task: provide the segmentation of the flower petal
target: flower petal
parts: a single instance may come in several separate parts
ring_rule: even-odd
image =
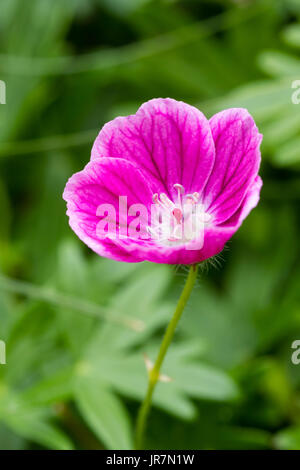
[[[219,224],[230,218],[237,210],[241,204],[249,188],[257,175],[260,163],[260,152],[259,148],[262,137],[257,128],[253,119],[246,109],[234,108],[220,112],[211,118],[210,123],[215,144],[216,154],[214,166],[204,191],[204,203],[207,210],[214,215],[214,223]]]
[[[240,227],[243,221],[248,215],[253,208],[256,207],[259,201],[261,188],[263,183],[261,178],[258,175],[253,182],[248,190],[244,199],[238,210],[224,223],[218,226],[221,228],[234,228],[235,231]]]
[[[197,191],[201,192],[206,183],[214,163],[214,146],[209,124],[206,118],[198,109],[182,102],[178,102],[172,99],[154,99],[141,106],[136,114],[126,117],[119,117],[106,124],[100,132],[94,144],[92,151],[92,159],[103,157],[113,157],[122,158],[135,163],[145,174],[154,193],[166,192],[170,198],[174,193],[173,184],[181,183],[187,192]]]
[[[99,223],[107,214],[104,210],[109,203],[112,212],[111,225],[114,229],[114,215],[116,225],[124,227],[126,233],[128,220],[127,215],[127,208],[120,211],[119,196],[126,197],[128,208],[133,204],[143,204],[146,208],[150,207],[152,201],[148,183],[139,170],[134,164],[123,159],[109,158],[95,159],[87,165],[83,171],[75,174],[69,179],[64,192],[63,197],[67,203],[67,213],[70,225],[79,238],[98,254],[122,261],[136,261],[129,253],[114,241],[116,231],[105,233],[99,229]]]
[[[132,256],[136,261],[148,261],[163,264],[183,264],[187,265],[199,263],[219,253],[223,249],[225,244],[234,233],[236,229],[232,228],[223,230],[213,227],[205,231],[203,248],[199,249],[193,248],[197,245],[197,241],[193,240],[193,242],[181,245],[171,246],[161,245],[152,240],[121,239],[115,240],[115,244]]]

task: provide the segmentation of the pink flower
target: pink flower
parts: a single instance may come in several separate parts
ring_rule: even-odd
[[[179,264],[191,264],[200,262],[219,253],[249,213],[258,203],[262,181],[258,174],[260,162],[260,144],[262,137],[247,110],[235,108],[222,111],[209,120],[197,109],[184,103],[169,99],[154,99],[142,105],[135,115],[117,118],[106,124],[100,132],[93,146],[91,160],[82,171],[72,176],[66,186],[63,196],[67,203],[70,226],[82,241],[100,255],[121,261],[138,262],[146,260],[158,263]]]

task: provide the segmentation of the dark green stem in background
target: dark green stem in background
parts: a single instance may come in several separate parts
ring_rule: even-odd
[[[136,432],[135,449],[140,450],[143,446],[144,438],[149,412],[151,407],[152,399],[155,388],[160,376],[160,371],[162,364],[173,338],[177,326],[194,286],[198,271],[198,265],[191,265],[189,273],[185,285],[179,300],[173,316],[166,330],[155,364],[149,372],[148,386],[146,395],[138,414]]]

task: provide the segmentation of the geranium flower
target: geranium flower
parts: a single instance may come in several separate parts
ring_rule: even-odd
[[[141,106],[135,115],[117,118],[105,125],[96,139],[92,151],[91,160],[82,171],[72,176],[66,186],[63,196],[67,203],[70,225],[79,238],[99,255],[126,262],[138,262],[146,260],[158,263],[179,264],[194,264],[218,254],[236,231],[250,211],[257,205],[262,182],[258,174],[260,162],[260,143],[262,138],[253,119],[246,109],[231,108],[216,114],[209,120],[197,109],[187,104],[170,99],[154,99]]]

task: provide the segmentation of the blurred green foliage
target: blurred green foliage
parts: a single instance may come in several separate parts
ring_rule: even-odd
[[[67,178],[87,163],[92,142],[100,126],[115,116],[132,112],[149,98],[170,96],[198,106],[208,116],[226,107],[247,106],[264,134],[262,174],[264,181],[261,202],[217,261],[218,265],[203,270],[162,371],[174,380],[158,385],[148,431],[147,447],[179,449],[300,449],[300,366],[291,364],[292,342],[300,337],[299,199],[300,195],[300,105],[292,104],[292,82],[300,79],[300,0],[64,0],[0,0],[0,77],[7,85],[6,105],[0,105],[0,339],[7,343],[7,365],[0,365],[0,448],[115,449],[131,448],[135,415],[147,385],[143,353],[154,359],[164,327],[175,305],[186,274],[184,269],[146,264],[128,265],[101,259],[87,250],[69,229],[61,195]]]

